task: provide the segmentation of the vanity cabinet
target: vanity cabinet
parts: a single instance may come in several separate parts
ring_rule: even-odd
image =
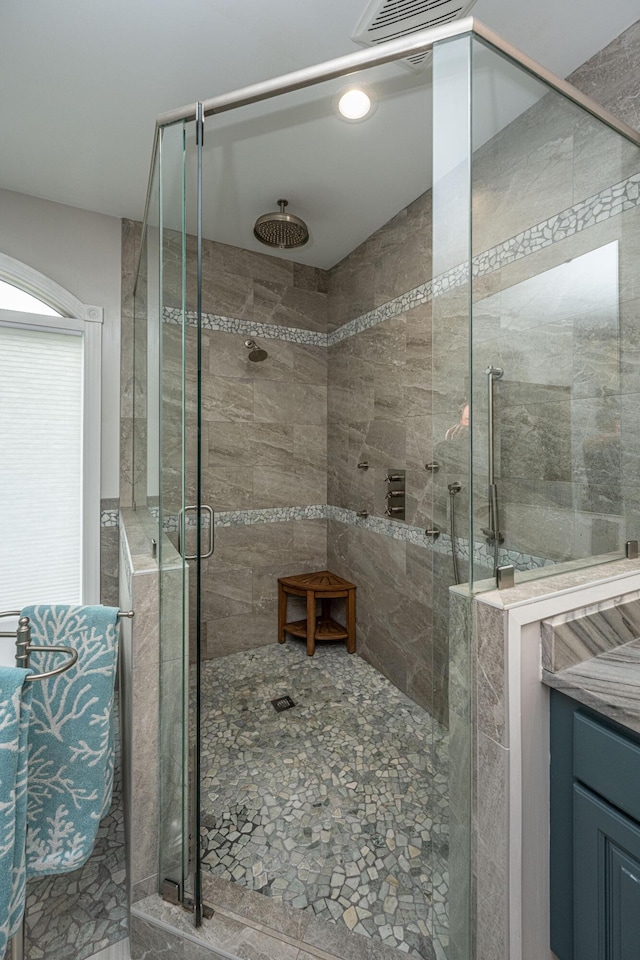
[[[574,956],[589,960],[636,960],[640,955],[640,826],[577,782],[574,786]]]
[[[553,690],[551,696],[551,948],[560,960],[638,960],[640,956],[640,736]]]

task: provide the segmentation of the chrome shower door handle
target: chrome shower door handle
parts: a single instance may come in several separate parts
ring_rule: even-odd
[[[182,550],[182,537],[183,519],[186,520],[186,515],[188,511],[197,510],[197,505],[189,505],[180,510],[179,514],[178,535],[177,549],[179,554],[186,560],[198,560],[198,554],[191,555],[184,554]],[[215,545],[214,538],[214,513],[212,508],[208,505],[203,504],[200,508],[201,512],[206,511],[209,518],[209,543],[207,552],[200,554],[200,559],[205,559],[209,557],[213,554]]]
[[[201,510],[207,512],[209,517],[209,547],[206,553],[201,554],[201,559],[205,559],[209,557],[213,554],[215,545],[214,536],[214,512],[210,505],[202,505]]]

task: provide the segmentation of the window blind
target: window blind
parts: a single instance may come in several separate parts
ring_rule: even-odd
[[[0,325],[0,609],[18,609],[27,604],[45,602],[80,603],[82,584],[82,445],[83,409],[83,340],[81,336]]]

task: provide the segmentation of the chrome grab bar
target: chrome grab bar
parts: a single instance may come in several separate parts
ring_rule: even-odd
[[[177,549],[179,554],[186,560],[198,560],[198,554],[190,555],[184,554],[182,550],[182,534],[183,522],[186,518],[187,511],[193,510],[197,510],[197,505],[189,505],[180,510],[179,514],[178,535]],[[202,504],[200,508],[201,512],[203,511],[207,513],[209,517],[209,546],[206,553],[201,553],[199,559],[206,559],[213,554],[215,545],[214,538],[214,513],[211,506]]]
[[[503,375],[503,368],[491,365],[486,369],[487,380],[488,442],[488,526],[487,535],[491,538],[499,537],[498,518],[497,487],[495,481],[494,452],[494,401],[493,384],[496,379],[500,379]]]
[[[462,489],[460,482],[455,481],[448,484],[448,489],[450,504],[450,534],[452,558],[454,577],[456,586],[460,583],[458,561],[456,550],[455,521],[455,500],[456,496]]]
[[[491,365],[486,369],[487,381],[488,448],[488,526],[482,530],[487,538],[487,542],[494,546],[494,576],[497,570],[498,560],[498,548],[502,538],[499,528],[499,521],[497,487],[495,480],[494,453],[494,394],[493,389],[494,381],[502,378],[504,372],[501,367]]]

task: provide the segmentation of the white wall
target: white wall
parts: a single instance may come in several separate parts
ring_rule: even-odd
[[[119,496],[119,469],[120,321],[121,276],[121,219],[99,214],[17,193],[0,190],[0,252],[23,262],[56,281],[85,303],[104,307],[102,351],[102,427],[101,498],[114,498]]]

